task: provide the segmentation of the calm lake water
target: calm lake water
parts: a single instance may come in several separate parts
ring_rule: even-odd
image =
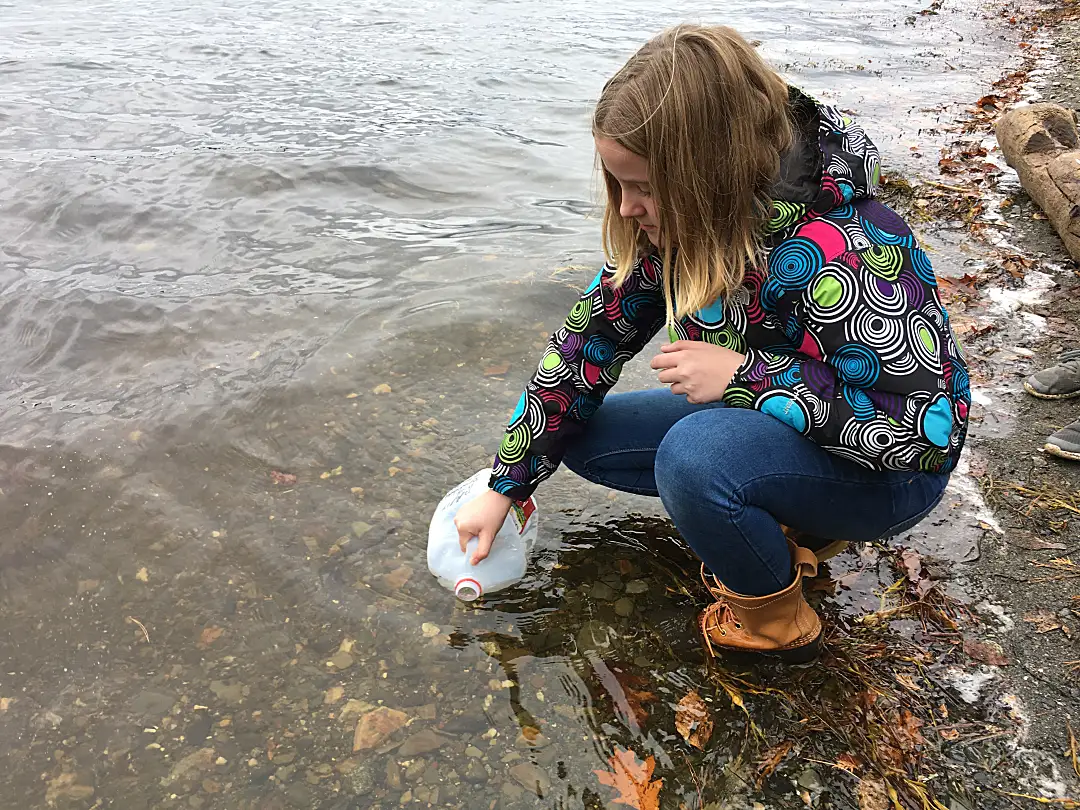
[[[858,114],[894,170],[935,165],[937,128],[1001,73],[1003,40],[975,10],[919,15],[926,2],[765,2],[573,3],[566,0],[445,0],[441,2],[45,1],[0,4],[0,762],[0,806],[231,807],[600,807],[614,795],[593,776],[618,745],[656,759],[663,808],[721,800],[750,807],[741,761],[743,717],[717,697],[718,729],[705,754],[686,747],[674,731],[672,707],[692,687],[715,700],[697,659],[695,567],[649,501],[608,494],[562,473],[541,490],[541,548],[526,582],[475,609],[459,607],[425,570],[426,518],[445,490],[487,463],[540,347],[601,259],[588,114],[604,81],[647,37],[680,20],[731,23],[801,87]],[[357,718],[381,705],[406,714],[410,725],[371,748],[352,753]],[[628,369],[627,386],[649,385],[647,368]]]

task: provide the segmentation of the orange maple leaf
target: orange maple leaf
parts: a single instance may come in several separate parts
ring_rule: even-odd
[[[593,770],[600,782],[614,788],[620,793],[613,803],[622,803],[638,810],[659,810],[659,794],[663,784],[663,779],[652,780],[652,775],[655,768],[655,759],[650,755],[644,762],[640,762],[633,750],[617,748],[608,761],[611,771]]]

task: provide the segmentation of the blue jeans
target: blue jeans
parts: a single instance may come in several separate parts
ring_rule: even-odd
[[[944,493],[949,475],[902,471],[873,471],[833,455],[773,417],[755,410],[727,407],[720,403],[693,405],[664,389],[610,395],[589,421],[583,434],[568,447],[563,463],[587,480],[621,491],[659,497],[682,536],[705,565],[733,592],[759,597],[783,590],[793,581],[791,557],[780,523],[829,540],[868,541],[891,537],[913,527],[933,509]]]

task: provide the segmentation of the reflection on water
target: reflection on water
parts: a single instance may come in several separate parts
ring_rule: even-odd
[[[588,272],[551,274],[555,266],[595,264],[598,248],[587,112],[603,81],[641,41],[667,23],[705,18],[737,25],[800,85],[858,111],[895,162],[929,139],[943,99],[966,99],[996,67],[982,23],[956,12],[925,19],[915,3],[746,3],[723,12],[690,0],[665,5],[476,2],[377,4],[101,2],[88,6],[59,1],[0,6],[0,122],[0,380],[0,755],[4,806],[239,807],[391,807],[412,802],[451,807],[601,807],[612,795],[593,775],[618,745],[655,758],[665,808],[746,795],[743,717],[706,681],[692,627],[699,600],[694,565],[650,501],[609,494],[562,473],[541,490],[543,546],[526,583],[472,610],[455,603],[425,571],[426,517],[445,489],[487,463],[536,353]],[[673,705],[693,687],[717,708],[719,726],[705,754],[686,748],[673,730]],[[375,746],[352,752],[356,719],[379,705],[406,713],[409,725]],[[647,369],[628,369],[625,386],[648,385]]]

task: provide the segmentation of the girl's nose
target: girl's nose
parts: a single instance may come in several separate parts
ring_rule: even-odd
[[[634,218],[639,217],[645,212],[639,200],[632,195],[623,194],[620,205],[619,213],[624,218]]]

